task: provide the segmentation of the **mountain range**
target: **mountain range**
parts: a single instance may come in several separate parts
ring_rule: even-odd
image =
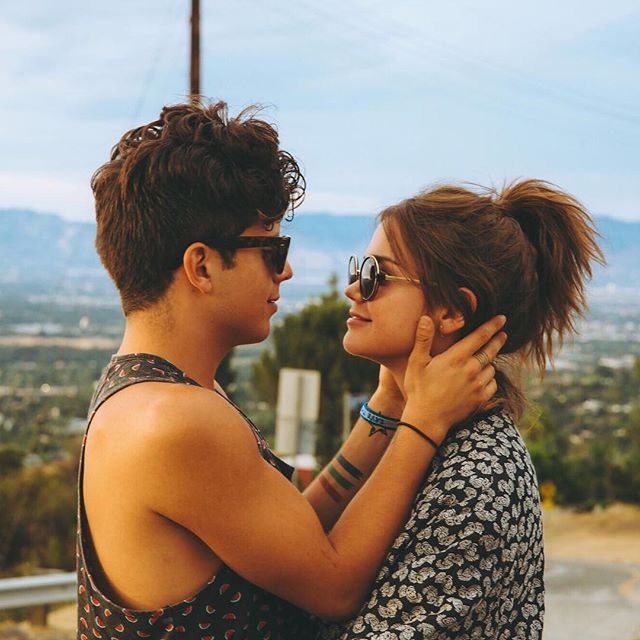
[[[39,285],[67,287],[73,280],[107,284],[108,278],[96,254],[94,246],[95,225],[90,222],[69,221],[57,215],[17,209],[0,209],[0,287],[11,284],[26,287]],[[292,236],[291,260],[296,276],[287,286],[295,298],[316,294],[325,288],[331,274],[336,272],[342,284],[348,258],[352,254],[362,255],[375,227],[375,219],[369,216],[343,215],[303,212],[296,215],[294,221],[283,223],[282,233]],[[607,268],[596,267],[592,285],[599,287],[611,286],[640,289],[640,222],[627,222],[599,215],[594,221],[603,238],[601,244],[608,262]]]

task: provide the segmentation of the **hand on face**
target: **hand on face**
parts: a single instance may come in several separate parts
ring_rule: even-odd
[[[506,341],[506,334],[500,331],[505,322],[504,316],[497,316],[483,324],[463,339],[435,357],[430,356],[431,346],[435,332],[433,322],[428,316],[423,316],[418,326],[414,348],[409,358],[404,381],[407,402],[402,419],[422,429],[438,442],[442,441],[451,426],[461,421],[482,407],[496,393],[495,368],[490,364]]]

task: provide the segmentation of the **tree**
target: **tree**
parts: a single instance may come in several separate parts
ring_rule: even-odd
[[[275,406],[277,398],[278,371],[283,367],[315,369],[321,372],[321,400],[316,452],[321,463],[329,460],[341,444],[343,392],[348,391],[355,393],[371,393],[377,383],[378,367],[373,363],[347,354],[342,347],[342,341],[346,328],[345,324],[348,317],[348,305],[340,296],[337,289],[337,279],[334,275],[330,281],[331,291],[317,301],[309,304],[298,313],[286,316],[281,324],[272,333],[272,349],[263,351],[252,372],[252,383],[257,396]]]
[[[221,386],[222,386],[226,393],[230,393],[228,387],[234,384],[236,379],[236,373],[230,364],[233,357],[233,350],[227,354],[220,363],[216,372],[216,379]]]
[[[0,479],[0,512],[4,515],[0,529],[0,575],[29,574],[35,569],[50,568],[68,571],[74,569],[75,559],[77,465],[75,460],[65,460],[37,466],[23,468],[9,476]]]
[[[22,468],[23,460],[25,456],[25,451],[19,447],[14,445],[0,445],[0,477],[6,476]]]

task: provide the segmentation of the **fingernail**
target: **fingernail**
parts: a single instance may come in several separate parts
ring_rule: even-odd
[[[499,315],[498,317],[502,325],[504,325],[505,324],[507,319],[505,315]]]
[[[426,330],[428,326],[429,318],[426,316],[421,316],[419,321],[418,328],[421,330]]]

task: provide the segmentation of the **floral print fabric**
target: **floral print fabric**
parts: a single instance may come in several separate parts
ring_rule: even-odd
[[[524,443],[512,420],[504,411],[494,410],[452,430],[433,461],[422,489],[416,498],[408,520],[393,545],[379,573],[370,596],[357,616],[346,623],[327,625],[320,635],[323,640],[411,640],[418,639],[441,640],[539,640],[542,635],[544,608],[544,564],[541,513],[536,475]]]

